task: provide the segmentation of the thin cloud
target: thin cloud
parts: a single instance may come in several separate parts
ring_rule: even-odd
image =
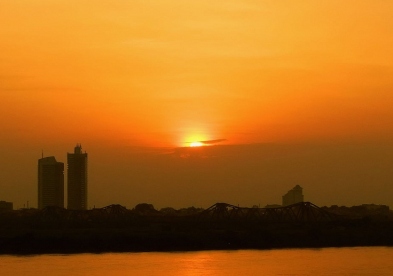
[[[187,142],[185,143],[189,144],[197,142],[202,143],[204,145],[211,145],[219,143],[228,140],[226,139],[213,139],[215,140],[211,140],[197,141]]]
[[[206,145],[210,145],[219,143],[228,140],[226,139],[214,139],[216,140],[212,140],[198,141],[201,143]]]

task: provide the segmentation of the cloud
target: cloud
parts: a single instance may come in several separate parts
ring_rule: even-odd
[[[228,140],[226,139],[214,139],[216,140],[212,140],[198,141],[201,143],[205,145],[210,145],[219,143]]]
[[[211,145],[219,143],[228,140],[226,139],[216,139],[212,140],[207,140],[201,141],[197,141],[185,142],[189,144],[197,142],[202,143],[204,145]]]

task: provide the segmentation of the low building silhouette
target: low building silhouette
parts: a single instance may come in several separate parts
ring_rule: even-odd
[[[361,205],[353,206],[350,207],[333,205],[329,207],[321,207],[325,210],[331,213],[350,219],[372,218],[377,219],[385,219],[393,215],[388,205],[365,204]]]
[[[286,194],[282,196],[282,206],[286,206],[304,201],[304,197],[302,192],[303,188],[301,186],[297,185],[293,188],[294,189],[289,190]]]
[[[13,209],[13,204],[12,202],[0,201],[0,212],[3,211],[12,211]]]
[[[282,207],[282,205],[276,204],[268,204],[263,208],[278,208]]]

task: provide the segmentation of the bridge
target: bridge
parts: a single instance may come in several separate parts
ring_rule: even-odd
[[[330,213],[310,202],[301,202],[288,206],[273,208],[253,208],[241,207],[225,203],[217,203],[206,209],[201,212],[185,216],[173,215],[169,216],[157,211],[153,214],[147,214],[139,213],[134,210],[130,210],[121,205],[117,204],[110,205],[102,208],[97,208],[90,210],[68,210],[59,207],[51,206],[38,211],[39,220],[46,223],[69,222],[86,223],[84,222],[98,223],[108,221],[127,222],[131,222],[138,218],[143,218],[150,221],[164,221],[169,223],[173,220],[186,219],[190,220],[219,222],[228,221],[251,221],[269,223],[294,222],[313,222],[332,221],[338,219],[335,215]]]
[[[216,221],[231,220],[251,220],[269,222],[310,222],[331,221],[337,218],[334,215],[322,209],[310,202],[301,202],[283,207],[269,208],[250,208],[240,207],[225,203],[217,203],[213,205],[199,214],[199,219],[204,220],[212,220]]]

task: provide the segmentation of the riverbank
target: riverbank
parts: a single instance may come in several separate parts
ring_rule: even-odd
[[[155,221],[123,226],[109,224],[98,227],[73,227],[69,228],[47,227],[1,228],[0,233],[0,254],[37,254],[56,253],[60,254],[71,253],[131,252],[168,251],[224,250],[251,249],[292,248],[338,247],[367,246],[393,246],[393,221],[372,221],[363,219],[346,221],[317,223],[277,223],[217,222],[207,221],[203,222],[185,221],[164,222],[159,223]]]

